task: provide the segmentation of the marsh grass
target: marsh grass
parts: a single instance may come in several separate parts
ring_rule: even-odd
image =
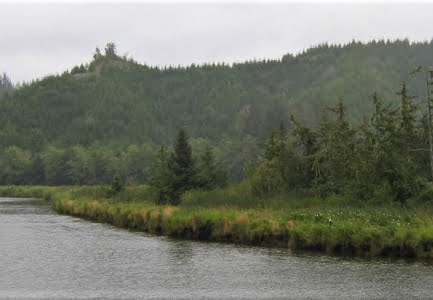
[[[433,258],[433,214],[427,203],[421,205],[418,199],[409,200],[407,208],[399,205],[369,206],[354,203],[343,197],[335,197],[324,200],[316,198],[282,196],[266,199],[249,198],[248,186],[241,185],[207,192],[189,192],[184,197],[184,203],[179,206],[158,206],[149,201],[141,201],[150,192],[146,186],[126,190],[124,194],[110,199],[105,198],[107,187],[0,187],[0,195],[4,196],[45,198],[51,201],[53,209],[57,212],[99,222],[109,223],[115,226],[165,235],[177,238],[256,245],[287,247],[293,250],[309,250],[337,254],[356,255],[374,257],[378,256],[401,257]]]
[[[0,186],[0,197],[5,197],[28,198],[35,198],[44,199],[50,201],[57,197],[60,198],[68,197],[71,191],[71,187],[61,187],[39,186]]]
[[[230,242],[243,244],[287,247],[293,250],[304,250],[321,251],[332,254],[348,254],[352,255],[433,258],[433,218],[424,216],[422,217],[412,212],[362,208],[328,209],[298,209],[291,211],[284,211],[249,209],[217,208],[157,206],[145,203],[123,203],[110,200],[74,200],[58,199],[53,202],[53,208],[60,213],[71,215],[99,222],[109,223],[118,227],[142,230],[150,233],[167,235],[172,237],[221,242]]]
[[[208,191],[193,190],[187,192],[183,195],[181,205],[185,207],[206,207],[211,208],[226,207],[242,209],[246,209],[253,208],[258,209],[281,210],[288,210],[308,208],[319,208],[342,207],[350,206],[355,207],[363,206],[363,203],[357,203],[346,196],[339,196],[335,195],[329,197],[325,200],[314,195],[309,191],[297,191],[287,192],[276,196],[259,198],[253,194],[251,187],[247,180],[243,182],[223,188],[218,188]]]

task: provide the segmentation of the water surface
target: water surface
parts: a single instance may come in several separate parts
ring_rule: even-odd
[[[298,299],[303,298],[314,299],[383,298],[432,299],[433,266],[423,262],[416,262],[381,260],[372,261],[308,255],[295,255],[286,250],[173,240],[115,228],[53,213],[48,205],[37,201],[29,203],[19,199],[2,198],[0,202],[0,299],[224,299]]]

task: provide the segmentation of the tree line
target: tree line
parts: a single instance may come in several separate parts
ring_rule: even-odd
[[[397,95],[399,99],[399,106],[385,105],[376,92],[370,96],[371,114],[364,116],[362,124],[352,125],[347,116],[347,108],[341,98],[336,105],[328,107],[323,113],[320,122],[315,126],[305,126],[292,115],[289,122],[282,122],[278,129],[272,131],[258,160],[248,161],[247,181],[255,197],[262,198],[293,194],[315,196],[325,199],[333,195],[345,195],[356,201],[364,203],[372,201],[385,203],[396,202],[403,204],[410,198],[416,196],[431,185],[432,176],[430,168],[429,146],[430,122],[428,115],[408,90],[407,84],[403,82]],[[169,154],[161,147],[156,164],[158,170],[151,184],[158,194],[158,204],[179,204],[182,195],[185,191],[195,189],[205,190],[224,186],[225,182],[219,174],[210,152],[204,152],[199,168],[195,169],[185,131],[181,130],[174,146],[174,152]]]
[[[415,196],[427,186],[431,180],[429,155],[428,150],[429,121],[426,113],[409,93],[405,82],[398,93],[399,99],[399,106],[386,105],[375,92],[371,97],[372,113],[364,118],[360,125],[355,126],[350,123],[347,116],[347,109],[341,99],[337,105],[330,107],[324,112],[318,125],[314,127],[304,126],[292,116],[289,129],[283,124],[271,134],[259,162],[251,164],[249,176],[254,193],[262,198],[294,191],[303,191],[325,198],[334,194],[343,194],[364,202],[371,201],[397,201],[403,203],[409,198]]]
[[[346,45],[317,45],[297,55],[287,54],[280,59],[270,60],[257,60],[234,64],[212,63],[201,65],[156,67],[142,64],[118,54],[114,44],[110,43],[102,50],[97,49],[89,63],[81,64],[59,75],[44,77],[0,95],[0,184],[92,184],[109,183],[116,173],[126,183],[149,183],[153,175],[152,165],[160,145],[170,145],[180,128],[188,128],[189,142],[194,152],[200,156],[208,145],[212,147],[215,158],[225,166],[230,181],[240,181],[251,175],[254,161],[259,159],[261,151],[266,144],[269,132],[282,120],[292,140],[294,125],[288,126],[287,121],[291,114],[296,115],[296,122],[314,133],[323,120],[321,107],[334,105],[336,97],[341,96],[345,102],[345,117],[352,127],[357,127],[364,123],[364,116],[372,113],[373,107],[366,100],[373,89],[379,91],[381,106],[396,105],[400,100],[394,94],[399,82],[408,79],[408,72],[416,65],[429,65],[433,60],[433,42],[412,43],[407,40],[386,41],[380,40],[367,43],[352,42]],[[421,77],[411,78],[410,85],[414,95],[423,93],[425,82]],[[419,100],[413,99],[413,104],[419,104]]]
[[[397,95],[400,105],[385,104],[376,92],[370,96],[371,114],[365,116],[361,124],[353,125],[349,120],[346,107],[342,99],[324,111],[317,126],[304,125],[291,114],[289,122],[282,122],[278,129],[272,131],[258,159],[247,161],[247,179],[255,196],[265,198],[295,192],[318,196],[324,199],[332,195],[347,195],[360,201],[395,201],[403,203],[409,198],[417,195],[428,186],[431,180],[429,154],[429,119],[419,101],[409,93],[407,83],[403,83]],[[196,189],[209,190],[228,185],[226,165],[216,159],[213,148],[207,143],[198,156],[194,156],[186,130],[180,129],[172,147],[151,147],[132,145],[123,152],[117,153],[99,148],[88,149],[78,146],[67,149],[51,147],[44,150],[41,156],[35,156],[30,152],[14,146],[7,147],[0,152],[0,183],[5,184],[35,184],[46,183],[56,185],[113,183],[119,191],[121,185],[147,182],[155,193],[155,201],[159,204],[179,204],[185,191]]]
[[[156,67],[138,63],[132,59],[117,54],[116,46],[110,42],[102,51],[96,50],[90,62],[81,64],[61,74],[38,79],[0,97],[0,147],[15,146],[38,153],[44,146],[69,147],[77,146],[90,147],[96,144],[123,145],[148,143],[169,144],[179,128],[186,127],[192,138],[204,138],[224,152],[232,149],[223,149],[241,139],[253,139],[260,146],[270,130],[275,126],[275,121],[286,120],[289,113],[294,114],[302,121],[311,125],[319,121],[321,107],[333,104],[336,96],[344,97],[348,108],[347,112],[349,120],[360,123],[369,109],[365,99],[372,90],[380,91],[384,103],[395,102],[393,96],[397,83],[407,79],[408,71],[415,65],[426,65],[433,61],[433,42],[412,43],[407,40],[386,41],[380,40],[367,43],[352,42],[346,45],[331,45],[325,44],[313,47],[295,56],[288,54],[280,59],[250,61],[233,64],[213,63],[183,67]],[[412,84],[414,91],[421,92],[424,82],[418,77]],[[223,145],[218,145],[223,138],[228,142]]]

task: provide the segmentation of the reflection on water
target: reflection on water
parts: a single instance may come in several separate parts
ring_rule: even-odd
[[[431,298],[430,288],[433,281],[433,266],[419,262],[391,261],[385,260],[369,261],[358,259],[347,260],[340,258],[314,255],[294,255],[285,249],[272,249],[174,240],[121,230],[105,225],[92,223],[69,217],[53,214],[48,206],[29,204],[17,199],[0,199],[0,298],[67,299],[144,299],[242,299],[311,298],[342,299],[353,298],[426,299]]]

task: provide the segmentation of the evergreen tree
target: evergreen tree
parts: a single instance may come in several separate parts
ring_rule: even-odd
[[[278,130],[272,131],[265,147],[264,153],[257,163],[252,165],[253,170],[250,173],[250,177],[253,187],[253,192],[260,197],[265,197],[274,195],[288,190],[293,185],[292,178],[294,174],[296,174],[295,168],[292,163],[293,154],[288,150],[287,138],[287,134],[284,123],[280,123]]]
[[[292,114],[291,119],[292,131],[294,152],[292,160],[298,159],[297,166],[296,179],[294,180],[292,185],[297,185],[308,188],[311,187],[315,184],[315,180],[316,174],[315,175],[313,164],[315,160],[315,156],[317,151],[317,133],[311,129],[307,127],[300,124]]]
[[[321,195],[325,196],[332,193],[337,193],[341,192],[343,185],[348,181],[353,179],[354,171],[351,163],[354,156],[355,144],[355,131],[351,128],[347,119],[346,108],[341,99],[336,106],[328,109],[335,114],[335,120],[330,120],[324,118],[319,128],[318,139],[318,145],[319,149],[316,154],[313,167],[316,173],[317,186]]]
[[[355,181],[351,187],[352,191],[354,197],[365,202],[373,198],[375,192],[380,190],[389,191],[391,187],[389,186],[388,177],[396,159],[394,150],[397,132],[397,124],[398,110],[383,105],[376,92],[371,95],[371,102],[373,107],[373,111],[370,118],[365,118],[358,132],[359,144],[357,145],[356,152],[354,159]],[[378,200],[388,200],[394,197],[390,194],[380,196],[387,199],[375,199]]]
[[[168,162],[168,168],[172,176],[172,180],[170,183],[170,204],[178,205],[180,202],[181,195],[186,191],[195,187],[196,187],[196,171],[191,148],[188,141],[188,137],[187,133],[184,129],[180,129],[173,147],[174,150]]]
[[[224,187],[227,183],[227,175],[220,165],[216,163],[212,149],[210,146],[206,146],[204,151],[201,156],[198,174],[198,186],[204,190],[208,190],[212,189],[216,187]]]
[[[95,52],[93,56],[94,60],[96,60],[100,58],[101,58],[102,55],[100,49],[97,47],[96,46]]]
[[[117,55],[116,45],[112,42],[109,43],[108,42],[105,48],[105,56],[110,57],[116,57]]]
[[[156,194],[155,199],[157,204],[161,205],[170,203],[171,198],[171,187],[172,175],[168,167],[168,162],[170,157],[167,149],[163,146],[161,146],[158,151],[154,165],[153,176],[150,182],[152,187]]]
[[[416,194],[423,183],[418,179],[422,169],[416,162],[419,155],[416,150],[418,150],[422,144],[420,140],[421,135],[421,131],[417,123],[417,105],[413,102],[414,97],[409,96],[406,84],[403,82],[400,92],[398,94],[400,97],[399,121],[397,127],[398,133],[395,144],[394,151],[396,158],[393,165],[394,167],[391,172],[389,178],[391,186],[395,194],[395,199],[400,202],[404,202],[410,197]]]
[[[0,75],[0,94],[3,92],[10,91],[14,89],[14,86],[11,80],[7,74],[5,73],[1,74]]]

